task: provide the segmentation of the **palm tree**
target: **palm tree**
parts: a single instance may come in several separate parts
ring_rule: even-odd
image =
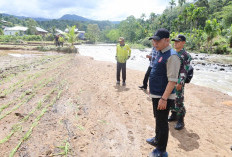
[[[230,35],[229,39],[230,47],[231,49],[232,47],[232,23],[230,28],[229,29],[230,34],[229,32]]]
[[[153,22],[157,16],[153,11],[151,14],[150,12],[150,21],[152,21]]]
[[[186,0],[178,0],[178,3],[181,7],[185,2],[186,4]]]
[[[192,31],[193,23],[194,23],[194,19],[193,12],[195,8],[196,8],[194,4],[190,4],[190,6],[186,8],[187,10],[187,20],[190,24],[190,31]]]
[[[213,21],[208,20],[207,19],[206,24],[204,28],[204,29],[207,35],[207,52],[208,50],[208,46],[210,42],[210,49],[212,52],[212,42],[213,38],[217,36],[220,31],[220,26],[216,19],[211,20]]]
[[[207,8],[204,7],[198,7],[194,9],[193,12],[192,16],[193,24],[194,29],[195,28],[199,27],[196,25],[198,25],[199,19],[205,16],[204,12],[205,14],[205,9]]]
[[[158,15],[156,15],[156,14],[152,12],[151,14],[150,12],[149,21],[148,19],[149,25],[149,30],[155,30],[155,23],[154,25],[155,19],[156,19]]]
[[[56,27],[54,25],[51,29],[51,32],[53,35],[54,36],[56,32]]]
[[[174,5],[175,7],[176,5],[175,0],[171,0],[169,3],[171,7],[171,11]]]
[[[71,48],[74,48],[74,44],[77,40],[77,34],[75,34],[75,30],[76,26],[75,25],[71,27],[68,26],[68,31],[69,29],[68,33],[65,33],[66,38],[67,38],[69,43],[71,44]]]
[[[146,17],[145,13],[142,13],[141,17],[140,15],[140,19],[144,21]]]
[[[180,32],[180,27],[184,25],[184,17],[181,15],[179,15],[177,19],[174,20],[174,24],[177,30],[177,32]]]
[[[146,15],[144,14],[146,13],[142,13],[142,15],[141,15],[139,20],[142,26],[144,26],[145,22]]]
[[[0,35],[4,35],[4,33],[2,29],[0,27]]]
[[[208,9],[209,8],[209,4],[208,0],[199,0],[195,2],[195,5],[199,7],[206,7]]]

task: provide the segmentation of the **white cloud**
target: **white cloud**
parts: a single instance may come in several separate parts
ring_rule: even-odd
[[[25,0],[0,0],[0,13],[4,13],[11,14],[19,16],[38,17],[54,18],[58,18],[65,14],[74,14],[85,17],[90,19],[99,20],[124,20],[127,16],[133,15],[138,19],[144,12],[148,18],[151,12],[152,12],[161,14],[168,5],[169,1],[167,0],[159,1],[161,0],[144,0],[140,1],[130,0],[89,0],[87,1],[81,0],[29,0],[31,1]]]
[[[143,12],[144,13],[145,13],[147,17],[149,16],[151,12],[158,13],[162,13],[162,11],[166,8],[165,1],[151,0],[144,0],[140,1],[130,0],[116,0],[112,1],[104,0],[100,8],[97,8],[97,11],[91,15],[97,19],[116,20],[121,20],[131,15],[135,16],[137,18],[141,16]]]

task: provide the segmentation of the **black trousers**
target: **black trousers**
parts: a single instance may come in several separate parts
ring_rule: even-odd
[[[121,63],[117,62],[117,71],[116,78],[117,76],[117,81],[120,81],[120,73],[122,69],[122,79],[124,83],[126,80],[126,63]]]
[[[157,145],[157,149],[161,151],[166,151],[167,144],[168,140],[169,131],[168,120],[168,116],[170,108],[170,106],[175,105],[174,100],[172,100],[168,99],[167,104],[167,106],[165,110],[157,110],[158,104],[160,98],[152,98],[153,106],[153,110],[156,121],[156,130],[155,128],[156,134],[156,138],[158,142]]]
[[[146,89],[147,87],[147,85],[150,74],[152,67],[149,66],[145,75],[143,82],[143,85]]]

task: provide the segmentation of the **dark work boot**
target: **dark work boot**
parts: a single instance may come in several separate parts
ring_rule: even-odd
[[[169,122],[174,121],[178,120],[177,119],[177,112],[172,111],[171,113],[171,117],[170,115],[168,119]]]
[[[147,87],[143,85],[144,86],[139,86],[139,88],[143,90],[143,89],[146,90],[147,88]]]
[[[164,152],[161,151],[156,148],[156,149],[153,150],[149,155],[149,157],[168,157],[168,153],[166,151]]]
[[[146,142],[151,145],[156,147],[158,143],[157,138],[155,137],[154,137],[147,139]]]
[[[178,130],[184,129],[182,128],[185,126],[184,121],[184,117],[182,116],[178,116],[178,120],[176,126],[175,124],[175,129]]]

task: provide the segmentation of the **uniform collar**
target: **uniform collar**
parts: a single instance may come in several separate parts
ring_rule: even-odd
[[[179,54],[183,54],[181,53],[185,52],[185,49],[184,48],[177,53]]]
[[[167,47],[160,51],[163,53],[164,53],[172,48],[171,45],[168,45]]]

